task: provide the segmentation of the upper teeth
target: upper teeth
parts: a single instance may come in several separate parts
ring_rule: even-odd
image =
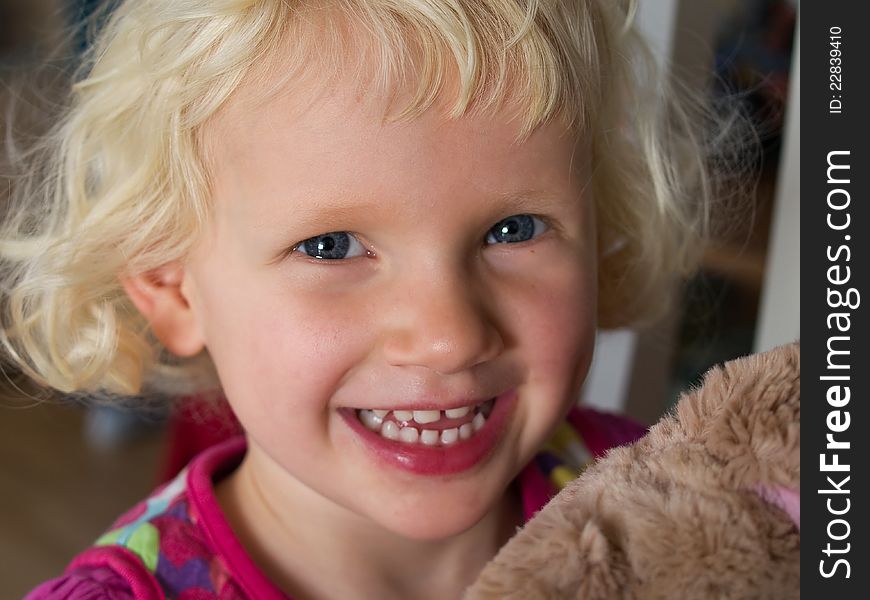
[[[459,426],[440,430],[436,429],[417,428],[411,425],[412,421],[422,425],[437,422],[445,416],[449,419],[459,419],[470,414],[478,405],[454,408],[443,411],[434,409],[426,410],[402,410],[362,409],[357,411],[358,417],[367,428],[377,432],[387,439],[413,444],[419,443],[425,445],[450,445],[469,438],[485,424],[486,418],[483,412],[477,410],[473,419]],[[390,414],[394,417],[391,421],[387,419]],[[487,406],[486,402],[478,406]]]
[[[442,411],[436,409],[426,410],[391,410],[374,409],[361,411],[363,418],[374,423],[376,421],[379,426],[387,417],[391,412],[396,422],[409,422],[413,421],[419,424],[427,424],[436,422],[440,420],[445,416],[451,419],[462,418],[471,412],[474,406],[465,406]]]
[[[441,419],[441,415],[439,410],[414,410],[413,413],[413,420],[421,424],[425,424],[435,422]]]
[[[445,413],[448,418],[459,418],[463,417],[469,413],[472,407],[465,406],[457,408],[451,409],[446,410]]]

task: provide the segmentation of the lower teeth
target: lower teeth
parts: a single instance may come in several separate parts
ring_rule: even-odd
[[[428,446],[448,446],[470,438],[483,427],[492,407],[492,400],[479,406],[476,410],[472,421],[465,423],[459,427],[441,430],[421,429],[408,425],[402,426],[397,422],[389,420],[384,420],[385,412],[363,409],[357,411],[357,417],[368,429],[380,433],[382,437],[394,441],[410,444],[420,444]]]

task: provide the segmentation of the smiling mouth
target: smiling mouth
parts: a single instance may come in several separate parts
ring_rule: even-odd
[[[358,419],[366,428],[389,440],[410,445],[420,445],[432,447],[453,445],[459,442],[471,439],[483,428],[492,411],[495,398],[480,403],[444,410],[394,410],[360,409],[355,410]]]

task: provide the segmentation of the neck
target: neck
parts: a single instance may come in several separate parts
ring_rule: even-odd
[[[281,489],[276,490],[271,476],[268,493],[264,486],[263,459],[253,445],[239,468],[217,486],[218,499],[229,521],[245,549],[273,582],[297,600],[328,598],[457,598],[475,579],[484,566],[515,531],[522,520],[521,506],[516,493],[507,494],[468,530],[444,539],[420,540],[403,537],[331,501],[289,476],[282,478]]]

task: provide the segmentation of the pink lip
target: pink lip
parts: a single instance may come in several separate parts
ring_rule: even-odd
[[[431,447],[420,444],[410,444],[389,440],[365,427],[358,419],[353,409],[345,409],[339,412],[351,428],[363,441],[367,449],[373,453],[377,460],[400,469],[419,475],[445,475],[462,472],[473,467],[487,458],[500,440],[516,401],[516,392],[510,391],[497,397],[492,410],[483,428],[467,440],[460,441],[452,445]]]

